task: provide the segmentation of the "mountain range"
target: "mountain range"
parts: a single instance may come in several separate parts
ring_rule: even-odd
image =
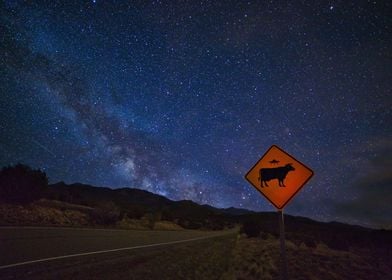
[[[68,185],[63,182],[60,182],[49,186],[43,198],[28,205],[20,206],[9,204],[0,204],[0,225],[77,226],[140,229],[183,229],[216,230],[238,227],[244,228],[245,224],[257,225],[262,233],[272,235],[278,238],[279,234],[278,216],[276,212],[255,212],[245,209],[231,208],[221,209],[206,205],[201,205],[189,200],[174,201],[162,196],[144,190],[129,188],[113,189],[77,183]],[[298,244],[305,243],[310,246],[322,243],[333,249],[344,250],[353,247],[360,248],[364,246],[383,251],[383,255],[392,255],[392,237],[392,231],[388,230],[371,229],[359,226],[335,222],[324,223],[304,217],[298,217],[285,214],[285,225],[286,239]]]

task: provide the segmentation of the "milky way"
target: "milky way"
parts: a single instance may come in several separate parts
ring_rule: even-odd
[[[286,209],[288,213],[327,221],[336,220],[367,225],[392,226],[391,163],[391,5],[384,1],[290,1],[286,3],[270,1],[96,1],[35,1],[29,4],[22,1],[7,1],[1,3],[0,44],[0,166],[21,162],[45,170],[51,181],[79,182],[108,187],[138,187],[175,199],[187,199],[220,207],[238,207],[272,212],[273,207],[244,180],[245,173],[272,144],[277,144],[313,169],[316,174]]]

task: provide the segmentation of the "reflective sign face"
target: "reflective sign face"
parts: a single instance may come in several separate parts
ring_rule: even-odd
[[[276,208],[281,209],[286,205],[307,182],[311,178],[313,174],[312,170],[278,147],[273,145],[249,171],[245,176],[246,180],[250,183],[268,199]]]

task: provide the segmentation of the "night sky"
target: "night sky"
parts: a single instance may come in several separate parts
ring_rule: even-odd
[[[83,183],[114,188],[137,187],[175,199],[188,199],[218,207],[236,207],[273,212],[273,206],[245,181],[244,175],[272,144],[276,144],[313,169],[316,174],[286,208],[284,212],[325,221],[332,220],[379,227],[392,227],[392,185],[391,76],[392,6],[387,1],[258,1],[94,1],[0,1],[0,167],[20,162],[45,171],[51,182]]]

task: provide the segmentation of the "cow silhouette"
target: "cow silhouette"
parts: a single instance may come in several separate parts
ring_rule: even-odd
[[[267,181],[274,180],[272,179],[277,179],[279,184],[279,187],[285,187],[284,182],[284,180],[289,172],[295,170],[291,163],[282,166],[274,168],[261,168],[259,171],[259,176],[258,180],[259,180],[263,189],[264,185],[268,187]]]

